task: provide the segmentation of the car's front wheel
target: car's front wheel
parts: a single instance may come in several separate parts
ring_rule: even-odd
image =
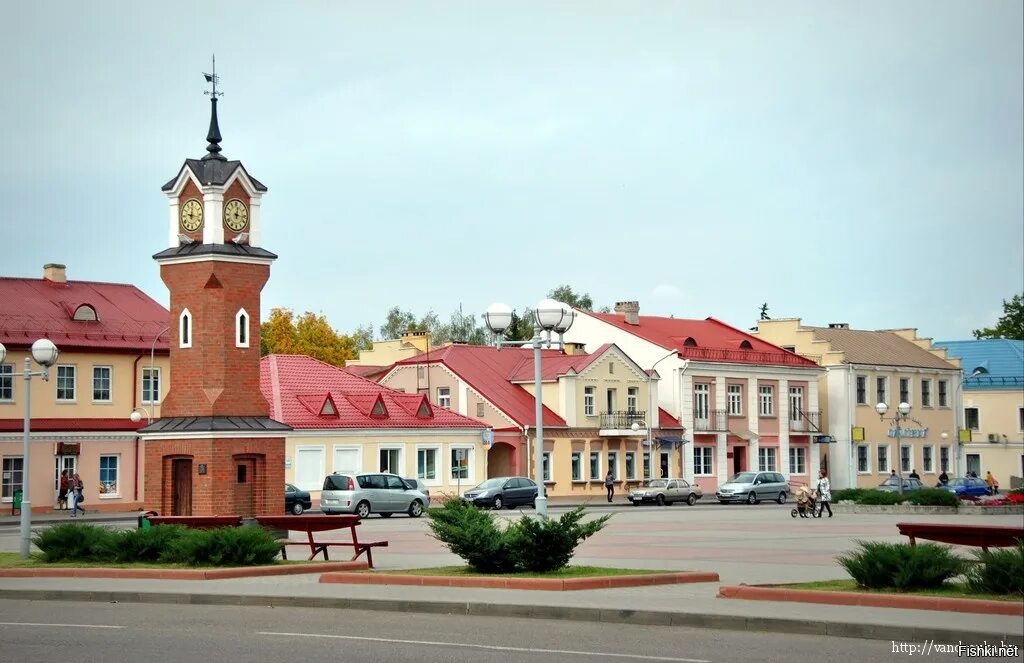
[[[693,506],[696,503],[697,499],[695,494],[691,493],[692,494],[689,494],[686,501],[689,506]]]
[[[656,496],[656,501],[658,506],[664,506],[666,505],[665,496],[660,494]]]
[[[494,498],[493,508],[496,510],[499,510],[503,508],[503,498],[499,495]]]
[[[422,503],[418,500],[414,500],[409,506],[408,515],[413,518],[417,518],[421,516],[423,512],[423,507]]]
[[[357,504],[356,509],[356,513],[361,519],[365,519],[369,516],[371,511],[370,504],[366,501],[362,501]]]
[[[758,501],[755,492],[752,491],[748,496],[746,502],[750,505],[757,504]]]
[[[290,510],[292,514],[297,515],[302,515],[304,511],[304,508],[302,504],[297,502],[297,503],[293,504]]]

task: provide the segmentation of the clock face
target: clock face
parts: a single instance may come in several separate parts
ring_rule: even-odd
[[[188,232],[193,232],[197,230],[201,227],[203,220],[203,208],[199,201],[195,199],[190,199],[181,206],[180,215],[180,224],[182,229]]]
[[[225,204],[224,212],[225,225],[230,229],[237,232],[246,228],[248,221],[248,211],[246,205],[240,199],[232,199]]]

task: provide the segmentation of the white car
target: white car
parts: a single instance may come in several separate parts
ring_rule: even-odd
[[[675,502],[685,502],[692,506],[703,496],[701,488],[697,485],[693,485],[682,479],[651,479],[646,485],[638,487],[630,491],[628,498],[636,507],[645,502],[655,503],[661,506],[669,505]]]

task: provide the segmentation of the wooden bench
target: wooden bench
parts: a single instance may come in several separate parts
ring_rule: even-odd
[[[1010,547],[1015,546],[1024,539],[1024,527],[1006,526],[964,525],[925,523],[897,523],[899,533],[908,537],[912,546],[916,544],[916,539],[928,540],[957,545],[980,547],[985,551],[992,547]]]
[[[270,528],[288,531],[306,532],[306,540],[280,539],[282,558],[287,559],[287,546],[292,545],[308,546],[310,551],[309,560],[313,559],[319,554],[323,555],[324,560],[329,560],[328,548],[333,547],[350,547],[354,549],[353,561],[366,553],[368,567],[373,568],[372,549],[376,547],[388,547],[388,541],[359,541],[356,528],[361,522],[357,515],[341,515],[337,516],[317,515],[284,516],[280,515],[257,515],[256,520],[260,525]],[[319,540],[314,537],[314,533],[331,531],[348,528],[350,535],[350,541]]]
[[[242,520],[242,516],[238,515],[217,515],[213,516],[152,516],[146,517],[152,525],[182,525],[186,527],[197,529],[211,529],[223,527],[236,527],[241,526]]]

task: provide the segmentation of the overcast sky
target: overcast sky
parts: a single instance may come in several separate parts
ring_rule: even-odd
[[[217,2],[180,0],[173,5],[151,2],[27,2],[6,4],[0,51],[0,275],[39,277],[45,262],[65,262],[71,279],[132,282],[166,305],[168,296],[151,255],[167,247],[167,202],[159,187],[176,174],[184,159],[203,155],[209,111],[203,76],[215,51],[224,94],[219,110],[224,152],[270,188],[263,202],[264,247],[279,254],[263,296],[263,316],[274,306],[321,312],[341,331],[381,322],[390,306],[447,316],[454,308],[479,314],[492,301],[530,307],[561,282],[590,293],[598,307],[636,298],[643,313],[719,319],[741,327],[752,326],[764,301],[772,317],[801,317],[808,325],[842,321],[858,328],[917,327],[922,335],[954,340],[997,320],[1003,299],[1024,288],[1024,133],[1022,6],[1019,0],[660,2]]]

